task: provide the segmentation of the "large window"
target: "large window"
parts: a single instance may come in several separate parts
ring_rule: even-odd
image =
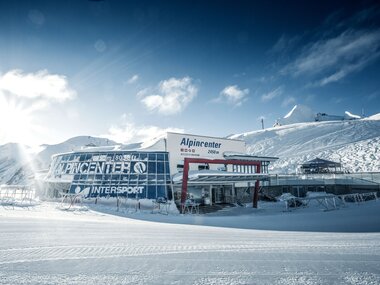
[[[104,153],[92,152],[63,154],[54,158],[49,174],[51,177],[58,178],[63,175],[72,179],[70,192],[86,191],[90,197],[111,197],[124,196],[132,198],[143,198],[154,199],[158,197],[164,197],[168,198],[168,190],[171,186],[168,156],[168,152],[144,152],[116,151]]]

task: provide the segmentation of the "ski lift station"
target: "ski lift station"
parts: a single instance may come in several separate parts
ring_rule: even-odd
[[[268,179],[268,164],[278,159],[274,157],[260,157],[246,154],[245,141],[178,133],[168,133],[164,137],[147,146],[143,144],[136,148],[126,146],[98,147],[93,147],[71,152],[54,155],[45,182],[45,187],[50,197],[58,197],[64,193],[80,194],[84,197],[92,198],[111,197],[124,197],[133,199],[170,200],[175,201],[179,209],[184,209],[185,205],[191,201],[201,205],[212,205],[247,200],[252,201],[253,207],[257,207],[258,194],[260,181]]]

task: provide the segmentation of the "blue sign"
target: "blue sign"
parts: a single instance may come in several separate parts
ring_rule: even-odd
[[[55,157],[53,164],[53,169],[52,174],[55,178],[64,177],[72,177],[72,182],[69,191],[70,193],[81,194],[85,197],[119,197],[144,198],[155,199],[158,197],[167,197],[168,190],[171,186],[170,174],[168,156],[168,152],[140,152],[121,151],[117,152],[98,152],[94,153],[80,152],[60,155]]]

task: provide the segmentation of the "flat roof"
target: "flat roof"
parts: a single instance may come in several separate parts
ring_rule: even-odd
[[[253,155],[241,153],[230,152],[226,152],[222,155],[227,159],[232,160],[241,160],[260,161],[275,161],[279,159],[278,157],[260,156]]]
[[[212,170],[202,170],[198,171],[189,171],[188,178],[188,183],[206,183],[210,184],[215,183],[227,183],[248,182],[253,182],[257,180],[264,180],[269,178],[269,174],[261,173],[251,173],[231,172]],[[173,184],[181,184],[183,177],[183,173],[178,173],[173,176]]]

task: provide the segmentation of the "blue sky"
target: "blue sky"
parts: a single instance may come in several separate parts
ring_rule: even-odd
[[[282,117],[296,104],[304,104],[319,112],[342,114],[347,110],[360,115],[363,109],[367,116],[380,112],[380,5],[373,1],[314,1],[147,1],[0,1],[0,144],[11,141],[29,144],[56,143],[77,135],[105,136],[124,143],[143,140],[169,130],[217,136],[259,129],[262,116],[267,128],[278,118]]]

